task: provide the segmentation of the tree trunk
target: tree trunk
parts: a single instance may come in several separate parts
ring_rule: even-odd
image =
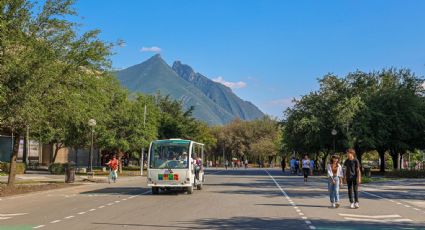
[[[322,169],[323,173],[326,173],[327,169],[326,164],[327,158],[329,154],[327,152],[322,158]]]
[[[380,158],[380,171],[381,173],[385,173],[385,152],[387,152],[383,149],[379,149],[377,150]]]
[[[62,147],[62,144],[55,143],[57,144],[53,144],[55,145],[55,149],[53,157],[51,163],[55,163],[58,152]]]
[[[399,166],[398,162],[399,164],[398,157],[398,153],[397,153],[393,150],[391,150],[391,156],[393,163],[393,168],[395,169],[399,169],[399,167],[397,166]]]
[[[29,142],[28,133],[28,129],[27,127],[26,134],[24,135],[23,150],[23,154],[22,161],[26,166],[28,162],[28,146]]]
[[[18,154],[19,148],[20,139],[20,135],[18,134],[17,133],[14,137],[13,142],[14,140],[13,146],[13,150],[11,155],[9,169],[8,186],[13,186],[15,181],[16,171],[16,162]]]
[[[118,156],[119,168],[119,173],[122,174],[122,159],[123,153],[120,149],[118,152]]]

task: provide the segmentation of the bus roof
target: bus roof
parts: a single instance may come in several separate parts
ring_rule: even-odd
[[[190,144],[188,143],[192,142],[199,145],[204,145],[204,144],[189,140],[179,139],[173,138],[175,139],[171,139],[157,140],[152,142],[157,143],[167,143],[184,144]]]

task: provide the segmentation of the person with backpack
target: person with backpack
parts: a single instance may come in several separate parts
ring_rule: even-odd
[[[356,154],[354,149],[348,149],[346,152],[347,156],[347,160],[344,163],[345,169],[346,167],[345,173],[344,180],[348,187],[348,192],[350,204],[350,208],[354,209],[355,208],[359,208],[358,189],[358,185],[361,184],[361,173],[360,166],[361,168],[359,161],[356,159],[355,154]],[[353,193],[354,195],[354,200],[353,197]]]
[[[116,159],[116,155],[113,155],[112,159],[111,159],[105,164],[109,166],[109,171],[110,171],[108,179],[113,179],[111,180],[115,183],[116,183],[117,177],[118,164],[118,160]],[[109,181],[110,184],[110,180]]]

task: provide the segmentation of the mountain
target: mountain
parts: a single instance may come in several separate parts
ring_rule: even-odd
[[[244,120],[252,120],[258,118],[265,116],[257,107],[250,102],[242,100],[236,95],[233,92],[230,88],[222,84],[213,81],[201,74],[196,72],[188,65],[183,64],[179,61],[175,61],[173,64],[172,69],[182,78],[191,83],[204,93],[208,97],[228,112],[236,117],[240,118]]]
[[[236,109],[244,106],[239,107],[234,105],[233,96],[210,96],[222,93],[237,96],[233,94],[230,89],[226,87],[221,91],[215,89],[219,86],[212,86],[219,83],[213,82],[205,77],[196,76],[201,80],[197,81],[192,81],[188,78],[183,77],[183,71],[176,67],[182,75],[181,76],[163,60],[159,54],[157,54],[144,62],[116,72],[116,76],[123,86],[128,88],[132,92],[141,92],[151,94],[155,94],[159,91],[163,95],[170,95],[173,99],[182,100],[184,107],[188,109],[191,105],[195,107],[193,114],[195,118],[202,120],[210,124],[225,124],[238,117],[242,119],[247,119],[247,112],[234,113],[230,108]],[[234,106],[221,106],[226,104],[224,98],[233,98],[227,103]],[[210,88],[215,90],[209,91],[207,85],[211,85]],[[205,87],[201,86],[205,83]],[[244,116],[239,115],[244,113]]]

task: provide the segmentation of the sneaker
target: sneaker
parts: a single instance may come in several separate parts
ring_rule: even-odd
[[[359,208],[359,203],[357,201],[354,205],[356,209]]]
[[[338,204],[337,202],[335,205],[335,208],[339,208],[340,206],[339,202]]]
[[[332,208],[336,208],[336,204],[334,203],[332,203]]]
[[[353,203],[351,203],[350,207],[351,209],[355,209],[355,204]]]

